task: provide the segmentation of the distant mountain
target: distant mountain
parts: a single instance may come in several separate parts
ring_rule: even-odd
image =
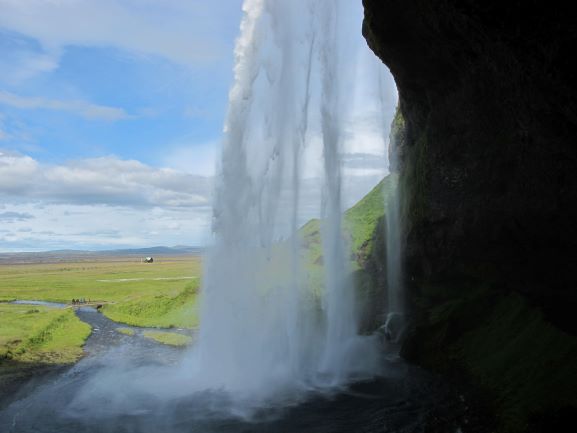
[[[122,249],[101,251],[75,250],[57,250],[41,252],[26,252],[0,253],[0,264],[37,263],[65,262],[76,259],[85,260],[92,257],[113,256],[140,256],[144,257],[149,256],[171,256],[197,254],[201,254],[204,248],[189,246],[179,245],[174,247],[158,246],[143,248]]]
[[[204,250],[200,247],[186,246],[180,245],[172,247],[162,246],[157,246],[145,248],[131,249],[123,249],[95,252],[95,254],[116,255],[169,255],[192,254],[199,254]]]

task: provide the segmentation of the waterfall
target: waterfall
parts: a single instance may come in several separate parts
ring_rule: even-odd
[[[402,267],[401,254],[402,250],[401,239],[401,231],[399,183],[398,173],[392,172],[390,176],[391,189],[386,200],[386,234],[387,294],[388,302],[387,315],[385,325],[385,330],[387,338],[390,342],[399,343],[403,336],[405,329],[405,317],[404,296],[402,276]]]
[[[354,57],[355,42],[350,40],[360,33],[359,23],[353,23],[348,11],[352,4],[347,0],[245,0],[241,33],[235,48],[234,84],[230,92],[220,171],[216,187],[213,224],[215,236],[206,264],[198,339],[191,355],[192,376],[198,389],[217,389],[256,404],[279,398],[292,398],[305,390],[338,387],[356,379],[372,377],[378,371],[380,354],[376,337],[358,335],[355,313],[355,302],[341,226],[342,208],[341,149],[345,133],[343,129],[355,64]],[[305,211],[301,196],[310,193],[305,187],[304,156],[319,140],[322,148],[322,193],[316,210],[322,221],[321,227],[325,276],[323,292],[315,294],[308,285],[298,229]]]
[[[406,325],[403,283],[402,254],[402,232],[400,212],[400,196],[398,143],[396,142],[401,132],[392,127],[389,142],[389,165],[390,169],[389,180],[390,188],[385,198],[386,218],[385,232],[386,246],[387,292],[387,313],[385,325],[385,331],[388,341],[394,343],[400,343],[403,337]]]

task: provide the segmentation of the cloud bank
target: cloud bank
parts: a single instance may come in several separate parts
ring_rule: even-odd
[[[135,160],[122,160],[112,156],[72,161],[62,165],[52,165],[42,164],[29,156],[0,151],[0,194],[21,200],[41,200],[48,203],[71,204],[99,204],[115,206],[150,207],[158,206],[167,207],[201,207],[210,205],[211,183],[210,178],[185,173],[169,168],[153,168]]]
[[[178,244],[203,245],[210,242],[211,232],[213,177],[193,174],[173,168],[156,168],[135,160],[125,160],[112,156],[76,160],[57,165],[42,163],[28,155],[0,150],[0,201],[5,204],[0,206],[0,248],[5,251],[64,249],[99,249]],[[348,153],[344,158],[345,177],[343,181],[344,206],[351,206],[375,185],[386,172],[385,159],[377,154]],[[315,177],[303,178],[301,223],[318,216],[320,209],[321,181]]]
[[[180,244],[201,245],[206,243],[210,236],[212,179],[167,168],[155,168],[134,160],[123,160],[113,156],[77,160],[58,165],[44,164],[27,155],[0,150],[0,199],[3,204],[0,208],[0,249],[4,251],[32,251],[56,249],[102,249],[157,245],[173,245]]]

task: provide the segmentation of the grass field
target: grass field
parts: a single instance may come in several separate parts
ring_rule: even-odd
[[[162,327],[192,327],[197,324],[196,311],[196,301],[201,272],[201,257],[192,256],[163,257],[157,258],[153,264],[141,263],[140,258],[108,257],[70,263],[56,263],[0,265],[0,301],[21,300],[39,300],[68,303],[73,299],[82,298],[87,300],[108,302],[103,309],[103,313],[113,320],[137,326]]]
[[[72,309],[58,309],[40,306],[10,304],[5,301],[20,300],[38,300],[65,303],[70,303],[72,299],[81,299],[106,302],[101,312],[113,320],[131,325],[163,328],[174,327],[194,327],[197,323],[196,303],[201,273],[201,257],[191,256],[159,257],[151,264],[141,263],[140,258],[122,257],[100,257],[85,261],[49,263],[0,264],[0,302],[0,321],[0,385],[5,386],[43,366],[69,364],[79,359],[83,353],[82,347],[91,330],[90,326],[78,319]],[[185,345],[191,340],[187,337],[178,335],[173,337],[162,333],[155,333],[146,336],[164,344]],[[126,328],[119,328],[119,332],[131,332]]]

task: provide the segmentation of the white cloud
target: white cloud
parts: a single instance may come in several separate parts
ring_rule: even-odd
[[[0,215],[0,221],[4,223],[11,223],[13,222],[29,220],[34,218],[31,214],[18,212],[8,211],[10,212],[1,212]]]
[[[93,104],[82,100],[59,100],[36,97],[25,97],[17,95],[13,93],[0,90],[0,104],[6,105],[20,109],[41,109],[63,111],[70,112],[81,116],[88,119],[94,119],[112,121],[126,119],[130,117],[123,109],[119,108]]]
[[[151,167],[134,160],[122,160],[115,157],[106,157],[71,161],[62,165],[50,165],[40,164],[29,156],[10,153],[0,151],[0,194],[17,197],[21,200],[35,200],[40,199],[49,203],[94,204],[119,205],[141,207],[159,206],[187,208],[209,206],[212,188],[210,178],[184,173],[171,169],[163,168],[159,169]]]
[[[38,163],[33,159],[28,156],[22,155],[5,153],[0,150],[0,192],[7,194],[20,194],[28,189],[32,184],[38,172]]]
[[[13,49],[2,53],[2,59],[0,59],[0,79],[5,82],[11,85],[16,85],[39,74],[50,72],[58,68],[61,53],[60,50],[53,50],[50,52],[40,52],[28,49],[20,46],[19,49]]]
[[[42,164],[29,156],[0,150],[0,197],[4,205],[0,214],[2,232],[0,239],[3,250],[40,250],[70,248],[104,249],[119,247],[184,244],[201,245],[209,242],[211,234],[212,177],[196,175],[172,168],[155,168],[134,160],[123,160],[112,156],[71,161],[58,165]],[[356,153],[343,155],[343,208],[351,206],[374,186],[384,174],[384,160],[382,155]],[[319,216],[323,182],[316,176],[302,179],[300,223]],[[184,161],[187,155],[197,162],[194,149],[188,154],[183,147],[175,150],[173,158],[180,157],[186,169],[195,165]],[[291,214],[280,212],[279,218]]]
[[[0,198],[3,203],[0,214],[0,226],[3,230],[0,239],[3,250],[43,250],[69,248],[102,249],[120,247],[187,244],[196,245],[205,244],[210,234],[212,179],[206,177],[189,174],[168,168],[155,168],[134,160],[122,160],[112,156],[74,161],[59,165],[43,164],[26,155],[0,151]]]
[[[111,46],[144,56],[158,56],[188,67],[209,62],[228,54],[225,42],[220,39],[224,18],[240,7],[240,1],[219,5],[197,0],[0,0],[0,27],[39,40],[47,53],[54,53],[65,46]],[[31,58],[30,70],[49,70],[54,67],[54,57],[49,54],[45,57]]]
[[[19,213],[32,216],[27,220],[15,221],[8,225],[3,225],[0,231],[0,241],[3,251],[30,251],[64,249],[105,249],[135,247],[145,247],[155,245],[204,245],[210,233],[210,211],[202,207],[193,211],[181,209],[155,209],[145,212],[124,206],[48,204],[40,208],[31,203],[14,203],[8,205],[10,212]]]

